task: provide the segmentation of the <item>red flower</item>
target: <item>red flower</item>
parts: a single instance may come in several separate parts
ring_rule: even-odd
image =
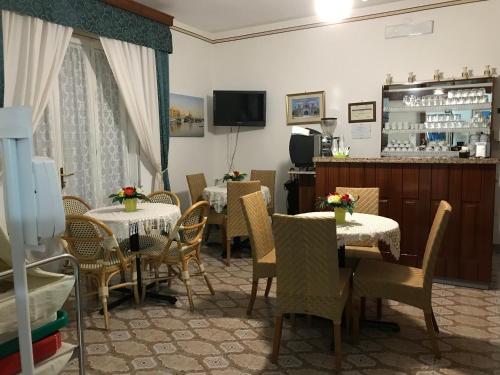
[[[239,171],[233,171],[234,176],[239,176],[240,175]]]
[[[126,196],[130,197],[134,195],[136,190],[134,187],[126,187],[122,190],[124,190],[125,197]]]
[[[348,202],[349,200],[350,199],[348,194],[344,194],[343,196],[342,194],[341,200],[345,202]]]

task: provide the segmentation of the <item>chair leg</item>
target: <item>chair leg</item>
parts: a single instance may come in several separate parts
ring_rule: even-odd
[[[168,276],[167,274],[168,278],[167,284],[168,288],[171,288],[172,280],[172,272],[173,274],[172,268],[169,264],[167,267]]]
[[[431,343],[435,356],[437,359],[441,358],[441,355],[436,337],[436,332],[435,332],[432,320],[432,315],[433,315],[432,311],[426,312],[424,310],[424,316],[427,330]]]
[[[353,298],[352,303],[352,315],[353,319],[352,324],[352,330],[353,340],[356,344],[359,340],[359,333],[360,311],[360,306],[361,302],[359,298]]]
[[[140,300],[139,292],[138,289],[137,276],[136,265],[135,261],[133,261],[130,267],[131,267],[131,278],[133,285],[132,285],[134,300],[136,304],[139,304]]]
[[[142,286],[141,295],[141,302],[144,302],[145,300],[147,290],[147,286],[145,281],[144,279],[144,275],[146,275],[146,264],[144,263],[141,264],[142,269],[141,270],[141,277],[143,277],[143,279],[141,281]],[[152,263],[151,265],[150,263],[150,268],[153,267]]]
[[[269,294],[271,287],[273,279],[274,278],[270,277],[268,278],[267,279],[267,283],[265,291],[265,297],[268,297],[269,295]]]
[[[251,294],[248,307],[247,310],[247,314],[250,315],[251,315],[255,301],[258,287],[258,278],[254,278],[252,283],[252,287]]]
[[[335,366],[337,371],[339,371],[341,367],[342,354],[341,349],[341,326],[340,322],[338,323],[334,323],[334,327],[333,329],[335,349]]]
[[[434,312],[433,311],[431,307],[432,321],[434,330],[438,335],[440,331],[439,330],[439,326],[438,328],[437,322],[435,318]]]
[[[349,295],[345,308],[345,322],[346,332],[349,334],[351,331],[351,325],[353,314],[352,301],[352,297],[353,296]]]
[[[227,238],[226,243],[226,265],[229,266],[230,266],[231,252],[231,238]]]
[[[191,312],[192,311],[194,311],[194,306],[191,288],[190,283],[190,279],[188,263],[185,259],[182,262],[182,280],[184,283],[186,287],[189,303]]]
[[[281,314],[276,317],[275,324],[275,330],[273,340],[273,349],[271,357],[271,361],[272,363],[276,363],[279,355],[280,346],[282,331],[283,319],[283,315]]]
[[[376,299],[377,309],[377,320],[381,320],[382,318],[382,298],[378,298]]]
[[[109,294],[106,277],[103,273],[98,280],[98,293],[102,304],[105,330],[109,330],[109,316],[107,302]]]
[[[215,292],[209,280],[208,276],[206,272],[203,264],[199,258],[197,257],[196,256],[195,260],[197,264],[201,274],[202,274],[209,290],[212,295],[215,295]]]
[[[212,228],[212,224],[208,224],[206,225],[205,234],[205,242],[208,242],[210,234]]]
[[[365,297],[361,297],[360,310],[360,316],[363,321],[366,317],[366,299]]]

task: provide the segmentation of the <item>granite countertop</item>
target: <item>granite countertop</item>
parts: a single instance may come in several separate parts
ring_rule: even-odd
[[[500,159],[494,158],[455,158],[421,157],[385,157],[363,158],[346,158],[324,157],[314,157],[313,159],[314,163],[409,163],[432,164],[500,164]]]

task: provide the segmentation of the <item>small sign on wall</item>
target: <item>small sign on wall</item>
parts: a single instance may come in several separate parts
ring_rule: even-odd
[[[348,119],[349,123],[376,122],[376,101],[371,102],[367,102],[349,103],[348,106]]]
[[[351,127],[351,139],[370,139],[371,137],[371,125],[369,124],[353,124]]]

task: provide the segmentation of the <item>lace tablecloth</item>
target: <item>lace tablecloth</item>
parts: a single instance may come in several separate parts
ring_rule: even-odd
[[[137,203],[137,211],[133,212],[125,212],[124,205],[116,205],[99,208],[89,211],[85,214],[103,222],[111,228],[116,238],[123,239],[129,238],[129,236],[137,233],[142,234],[147,234],[152,228],[168,232],[174,227],[181,215],[180,208],[175,205],[159,203]]]
[[[222,213],[227,204],[227,185],[217,185],[215,186],[206,187],[203,191],[203,198],[209,202],[210,206],[212,206],[217,213]],[[269,188],[265,186],[261,186],[261,190],[266,201],[266,205],[270,203],[271,199],[270,192]]]
[[[390,218],[374,215],[358,213],[350,214],[346,212],[346,224],[337,224],[337,236],[347,245],[364,241],[372,240],[377,241],[382,241],[388,245],[393,256],[398,260],[400,256],[400,231],[398,223]],[[319,217],[334,217],[334,212],[311,212],[302,214],[296,216]]]

